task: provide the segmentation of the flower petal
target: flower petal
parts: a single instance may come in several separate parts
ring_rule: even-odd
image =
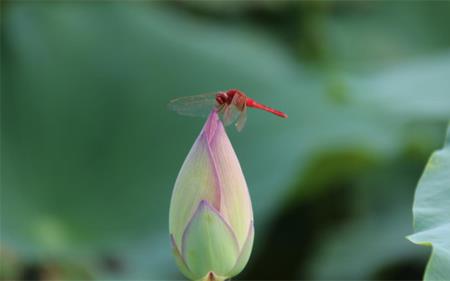
[[[244,268],[249,260],[253,245],[254,237],[254,228],[253,221],[252,221],[249,228],[246,241],[244,243],[238,258],[233,268],[233,269],[226,275],[231,277],[236,275],[240,273]]]
[[[231,226],[237,238],[240,248],[247,237],[249,226],[253,218],[250,196],[244,176],[237,157],[223,126],[215,113],[216,118],[210,122],[215,129],[213,135],[209,139],[209,144],[215,172],[219,178],[221,195],[220,197],[221,201],[219,211],[225,219]]]
[[[175,184],[170,205],[169,226],[170,233],[174,235],[174,238],[177,245],[181,245],[182,234],[184,231],[188,222],[193,215],[198,205],[201,200],[208,200],[216,208],[220,207],[220,189],[210,154],[210,149],[206,139],[200,134],[190,151],[180,171]]]
[[[178,267],[184,276],[192,280],[194,279],[194,275],[192,273],[189,269],[177,246],[174,239],[173,235],[170,235],[172,248],[176,263]]]
[[[230,227],[223,219],[217,211],[205,201],[201,201],[192,219],[189,223],[183,235],[182,244],[182,255],[186,262],[188,267],[197,279],[206,276],[210,271],[219,276],[223,276],[231,270],[235,264],[239,254],[238,246],[234,235]]]

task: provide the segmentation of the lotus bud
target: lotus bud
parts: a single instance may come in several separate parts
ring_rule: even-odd
[[[251,202],[245,179],[242,172],[239,162],[217,112],[213,109],[183,164],[175,183],[170,206],[169,227],[173,251],[177,265],[183,274],[191,280],[222,280],[230,278],[241,272],[249,259],[252,248],[254,235],[253,216]]]

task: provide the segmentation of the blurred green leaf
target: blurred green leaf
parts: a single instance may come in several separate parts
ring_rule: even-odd
[[[306,266],[307,278],[319,280],[330,279],[384,279],[377,275],[390,265],[403,260],[423,260],[427,252],[413,247],[403,237],[412,230],[408,222],[411,218],[410,210],[406,207],[413,199],[413,187],[416,179],[410,175],[417,175],[416,170],[420,169],[422,163],[410,157],[406,159],[404,156],[390,161],[385,160],[365,170],[359,171],[359,175],[346,180],[351,180],[352,192],[351,203],[346,206],[353,211],[351,219],[348,218],[338,225],[328,227],[308,264]]]
[[[423,58],[406,61],[394,67],[391,67],[381,72],[371,74],[361,75],[356,79],[350,81],[352,89],[352,96],[354,101],[366,107],[373,107],[390,114],[395,118],[405,119],[409,121],[441,119],[444,120],[450,118],[450,94],[447,92],[450,87],[450,80],[448,76],[450,72],[450,53],[446,52]]]
[[[328,234],[322,245],[319,246],[318,250],[311,261],[309,272],[309,278],[315,280],[327,280],[334,279],[341,280],[352,279],[367,280],[374,279],[377,272],[390,265],[402,260],[420,259],[420,252],[401,240],[403,234],[407,233],[409,230],[407,223],[409,217],[404,215],[401,211],[394,209],[390,217],[369,216],[354,220],[337,228]]]
[[[354,72],[381,71],[387,67],[391,67],[405,60],[409,60],[432,54],[436,54],[447,51],[450,46],[450,30],[442,27],[450,25],[450,19],[448,15],[450,8],[450,3],[446,1],[436,2],[432,4],[425,2],[366,2],[343,2],[335,5],[334,14],[325,19],[324,37],[320,40],[326,40],[331,59],[338,64],[340,71],[344,69]]]
[[[422,245],[432,246],[432,253],[428,263],[424,278],[426,280],[450,280],[450,187],[450,123],[447,133],[447,139],[444,148],[433,153],[418,184],[415,196],[414,205],[413,209],[415,234],[408,237],[412,242]]]

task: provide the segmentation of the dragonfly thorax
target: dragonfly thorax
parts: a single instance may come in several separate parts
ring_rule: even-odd
[[[233,99],[236,94],[244,96],[244,94],[240,91],[236,89],[231,89],[224,92],[218,92],[216,95],[216,100],[219,106],[220,105],[225,105],[223,104],[229,105],[232,103]]]

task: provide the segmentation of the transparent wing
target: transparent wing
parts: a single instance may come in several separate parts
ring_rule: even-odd
[[[242,110],[236,123],[235,124],[236,128],[238,132],[242,131],[243,127],[244,128],[247,118],[247,108],[245,104]]]
[[[208,116],[211,111],[217,104],[215,99],[216,93],[207,93],[199,95],[192,96],[182,97],[171,100],[168,104],[169,109],[176,112],[181,115],[188,116]]]
[[[230,104],[231,105],[226,105],[223,111],[223,121],[226,126],[230,125],[231,124],[237,120],[241,114],[245,104],[245,98],[244,96],[244,101],[242,98],[242,96],[236,94]],[[244,102],[242,105],[242,100]]]
[[[235,124],[235,126],[238,132],[242,131],[245,125],[247,118],[247,107],[246,105],[247,99],[246,95],[242,94],[236,94],[233,98],[232,102],[232,106],[234,113],[235,111],[234,115],[233,120],[237,120]]]
[[[232,107],[228,105],[223,105],[222,109],[219,113],[223,114],[222,115],[223,122],[225,126],[226,126],[230,125],[233,121],[233,112],[231,111]]]

